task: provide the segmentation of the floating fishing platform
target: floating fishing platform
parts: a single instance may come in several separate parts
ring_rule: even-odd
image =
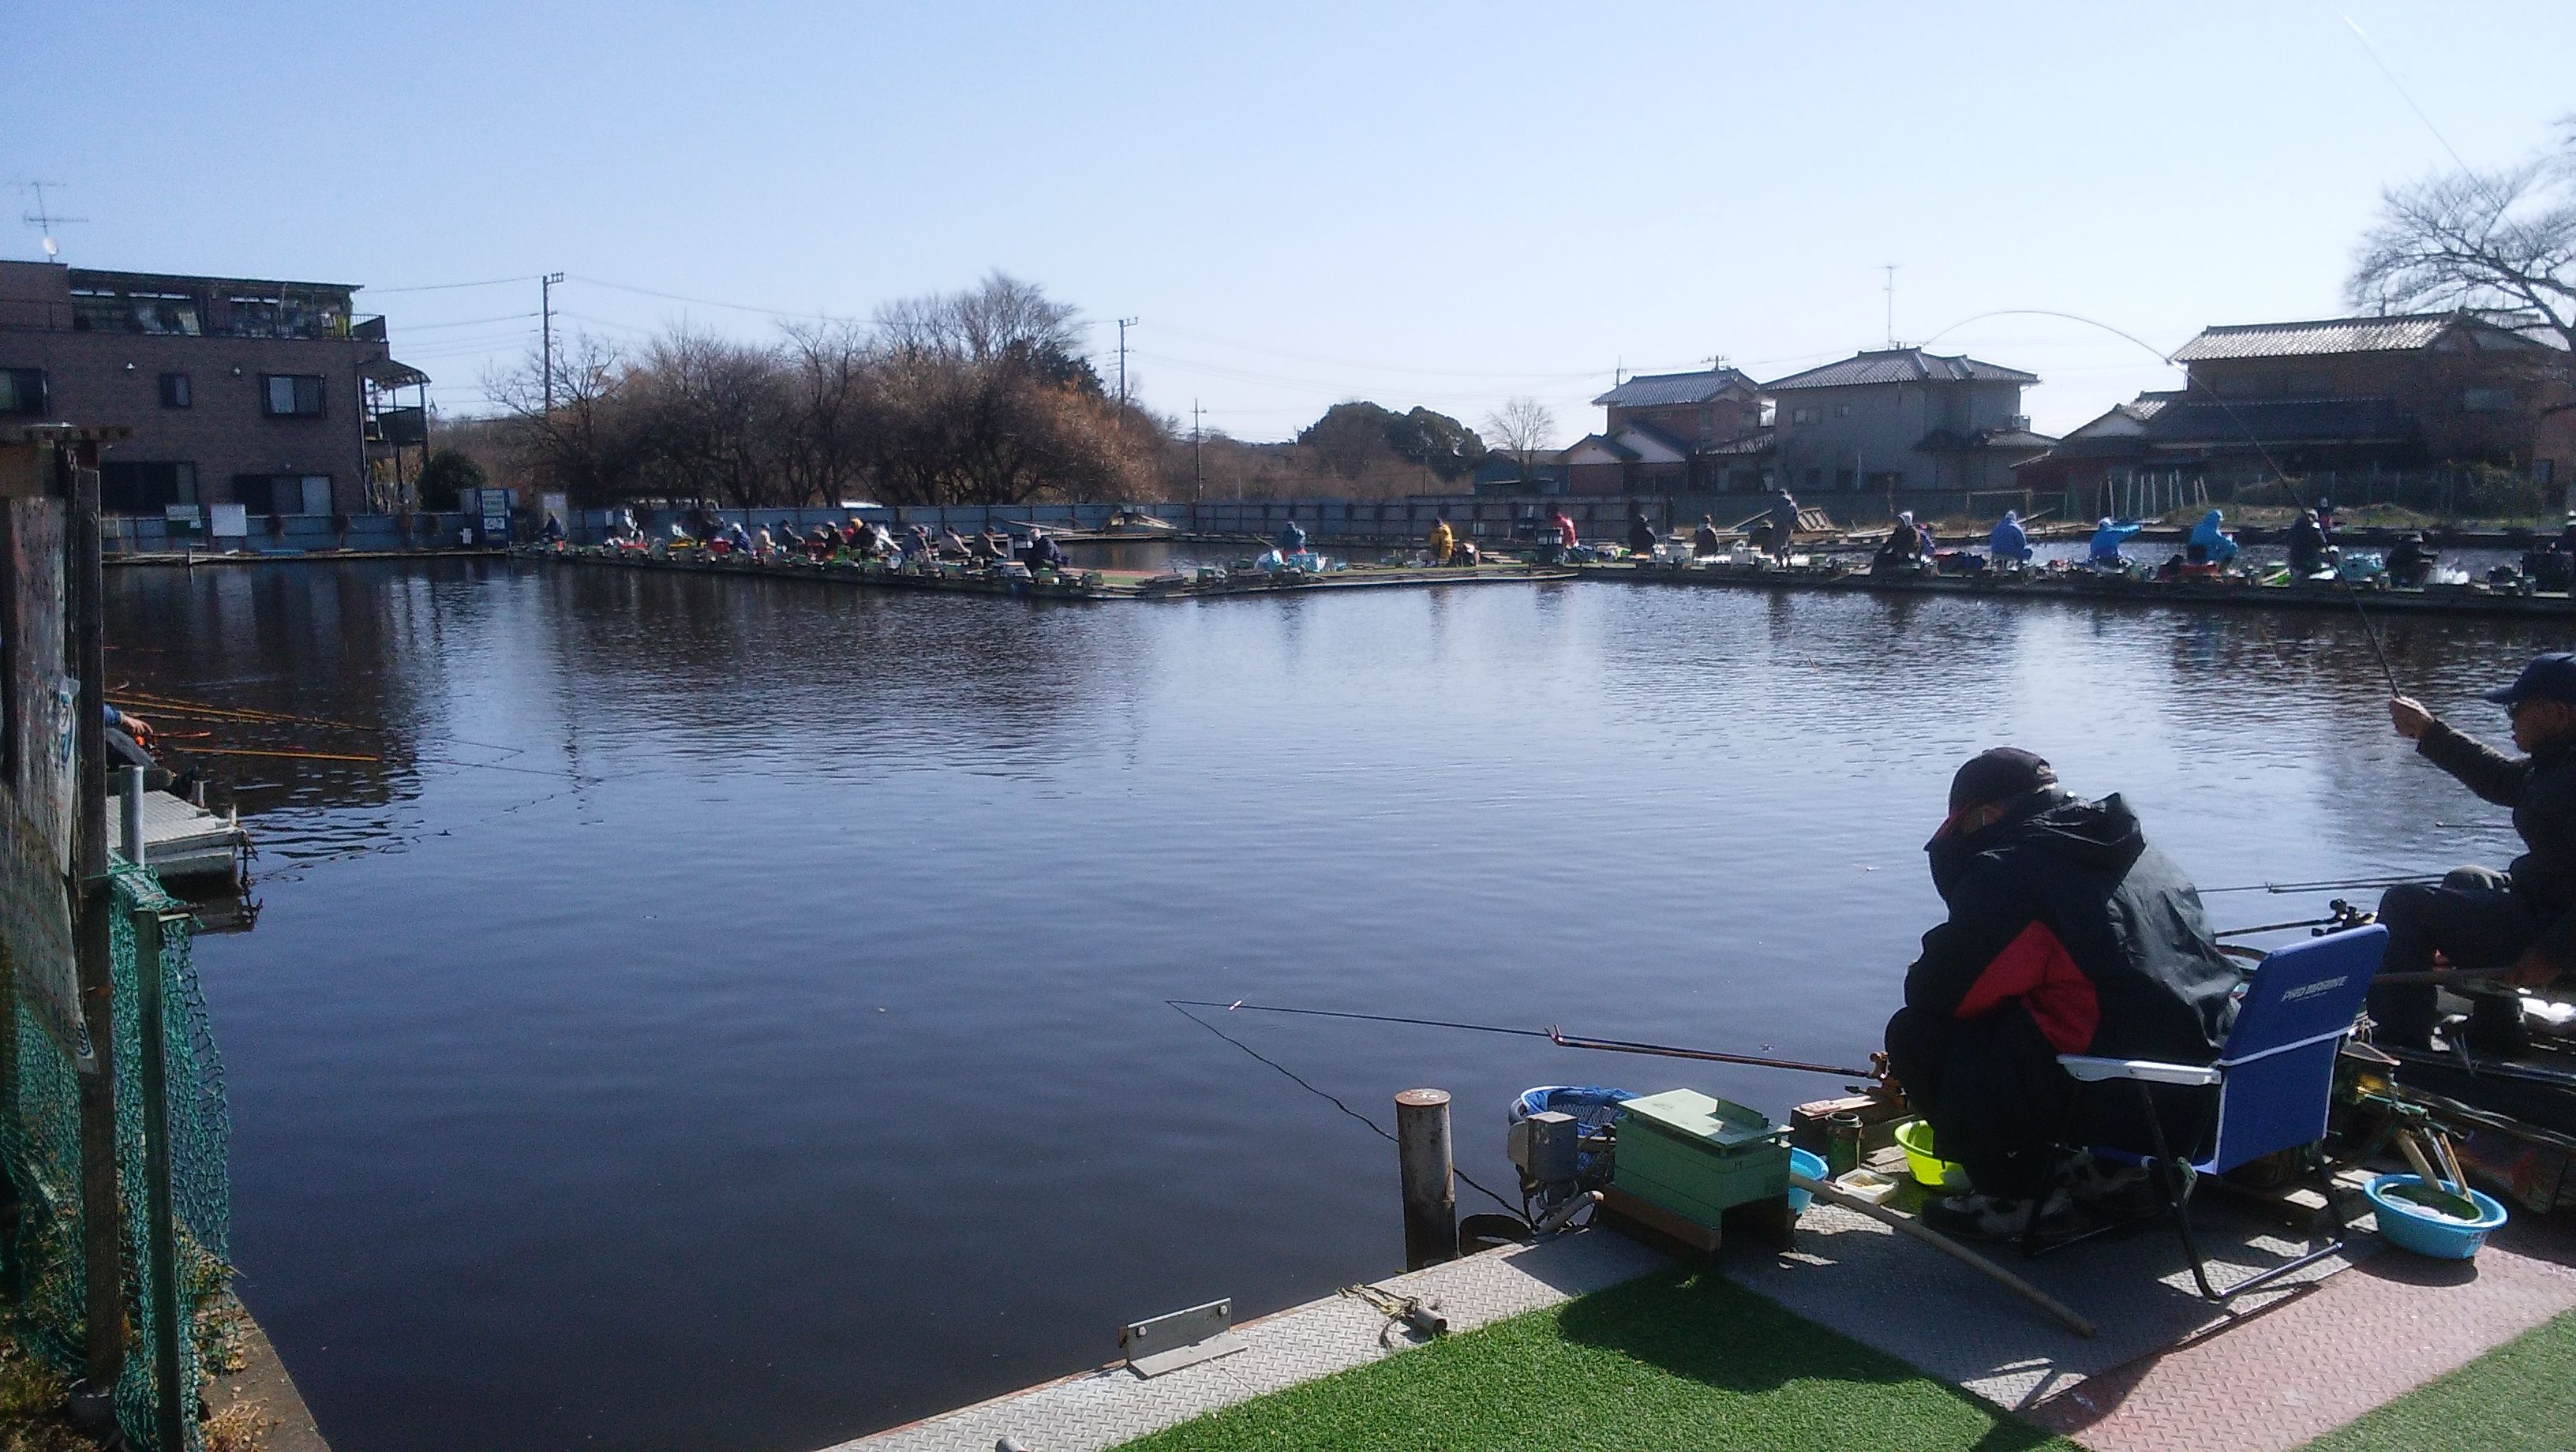
[[[1383,588],[1426,588],[1573,580],[1576,569],[1495,562],[1470,568],[1354,565],[1319,573],[1296,570],[1203,569],[1189,573],[1082,569],[1030,572],[943,562],[931,568],[892,568],[873,563],[787,559],[767,563],[737,558],[681,558],[603,547],[528,549],[519,557],[560,564],[582,564],[677,573],[788,579],[888,590],[1086,601],[1199,599],[1249,595]]]
[[[238,814],[218,814],[171,793],[157,790],[142,793],[140,805],[143,859],[165,882],[238,882],[244,877],[251,836],[239,823]]]
[[[1688,564],[1634,560],[1588,563],[1576,567],[1586,579],[1667,586],[2028,599],[2060,599],[2202,608],[2350,610],[2358,597],[2373,613],[2508,616],[2576,620],[2576,597],[2567,592],[2528,592],[2475,582],[2408,588],[2326,581],[2267,585],[2241,579],[2171,581],[2077,569],[2043,569],[1970,575],[1882,574],[1827,561],[1802,564],[1741,563],[1721,558]]]

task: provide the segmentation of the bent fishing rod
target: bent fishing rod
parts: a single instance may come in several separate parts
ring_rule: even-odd
[[[1194,1007],[1388,1023],[1544,1039],[1561,1047],[1742,1065],[1867,1080],[1880,1077],[1880,1069],[1841,1066],[1783,1058],[1570,1035],[1555,1026],[1543,1030],[1423,1018],[1259,1004],[1242,1001],[1163,1000],[1169,1006],[1180,1008]]]

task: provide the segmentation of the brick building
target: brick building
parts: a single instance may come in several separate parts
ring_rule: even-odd
[[[2564,351],[2473,313],[2436,313],[2208,327],[2173,356],[2187,368],[2184,389],[2142,395],[2071,432],[2057,449],[2021,469],[2028,488],[2051,491],[2110,487],[2141,474],[2242,482],[2274,474],[2376,476],[2455,464],[2490,464],[2523,472],[2544,488],[2565,487],[2576,468],[2576,412],[2563,408],[2569,397]]]
[[[80,269],[49,262],[0,261],[0,423],[55,419],[131,430],[100,456],[102,500],[109,512],[158,514],[170,505],[242,504],[252,516],[353,514],[397,502],[371,483],[409,449],[426,449],[424,375],[391,359],[383,319],[354,313],[355,286]],[[415,390],[415,403],[401,405],[399,389]]]

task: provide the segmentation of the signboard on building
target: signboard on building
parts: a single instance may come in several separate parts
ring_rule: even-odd
[[[248,535],[247,506],[239,503],[217,503],[210,506],[210,523],[209,532],[213,537],[239,539]]]

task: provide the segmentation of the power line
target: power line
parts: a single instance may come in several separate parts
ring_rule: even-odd
[[[412,293],[498,286],[535,280],[534,275],[523,275],[503,278],[475,281],[393,287],[369,287],[363,290],[373,293]]]

